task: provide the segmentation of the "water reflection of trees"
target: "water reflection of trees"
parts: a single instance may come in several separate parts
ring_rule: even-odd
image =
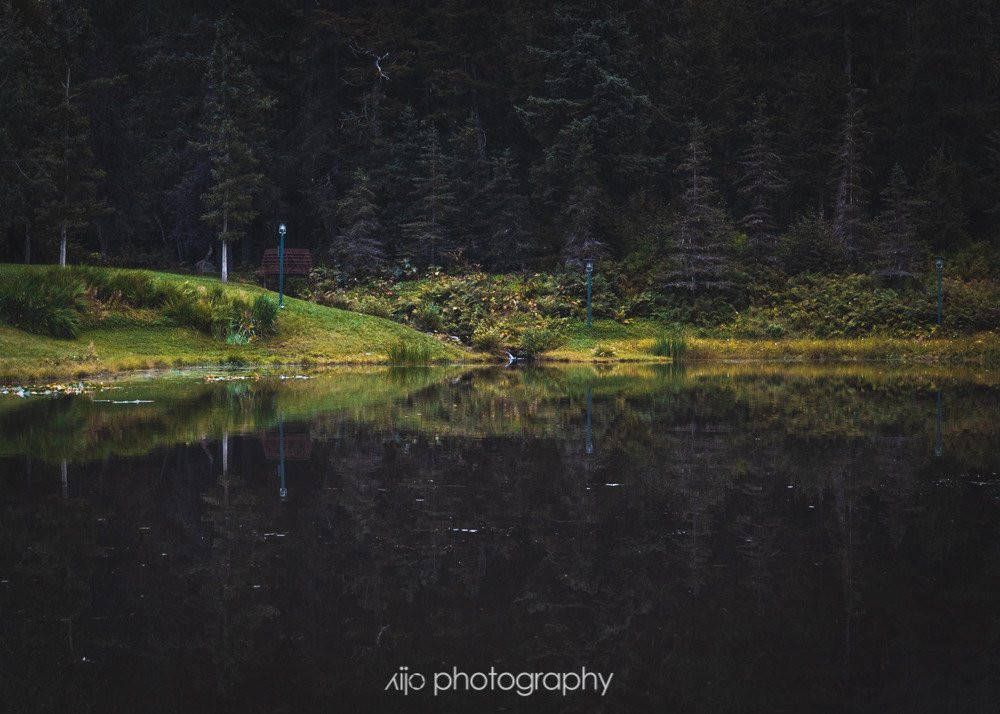
[[[933,393],[874,389],[851,379],[789,386],[765,379],[679,381],[667,375],[656,388],[591,383],[592,452],[587,450],[586,384],[558,374],[489,373],[486,377],[426,384],[387,404],[319,414],[293,427],[309,437],[309,459],[288,462],[289,499],[278,500],[275,465],[258,436],[232,435],[225,474],[218,441],[165,448],[145,457],[71,465],[69,499],[61,499],[59,464],[34,464],[33,486],[21,474],[5,481],[13,500],[5,514],[3,566],[15,585],[4,591],[3,683],[15,702],[34,697],[100,707],[112,696],[128,699],[128,681],[141,681],[151,698],[198,708],[235,700],[251,709],[308,708],[380,692],[387,674],[401,663],[426,671],[446,666],[555,670],[586,666],[616,672],[616,703],[643,711],[667,700],[681,710],[755,710],[865,708],[876,690],[884,703],[934,703],[934,683],[949,681],[962,666],[981,673],[993,640],[970,625],[997,616],[993,598],[1000,544],[982,529],[996,517],[996,503],[970,485],[938,484],[942,473],[965,473],[984,458],[982,448],[949,447],[941,461],[932,458]],[[938,596],[913,594],[914,585],[943,573],[955,578],[965,616]],[[965,419],[987,443],[997,437],[974,407]],[[989,690],[989,679],[963,676],[971,701]],[[968,404],[995,406],[995,396],[974,391]],[[74,651],[64,643],[65,620],[76,626]],[[932,623],[942,615],[960,626],[944,633]],[[933,653],[949,652],[952,662],[935,661]],[[73,659],[92,656],[90,671]],[[114,672],[111,688],[94,687]]]

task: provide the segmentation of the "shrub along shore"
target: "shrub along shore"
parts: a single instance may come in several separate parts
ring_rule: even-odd
[[[595,273],[592,288],[592,328],[586,329],[586,281],[582,271],[493,274],[475,271],[448,272],[435,267],[422,272],[407,266],[381,278],[358,279],[331,269],[318,268],[298,290],[315,302],[388,318],[424,331],[443,332],[484,353],[567,361],[641,361],[675,359],[911,360],[985,363],[996,361],[1000,312],[1000,289],[983,265],[972,265],[944,279],[944,323],[938,328],[936,285],[931,281],[892,285],[866,274],[788,275],[766,267],[740,291],[684,299],[675,294],[654,291],[655,277],[636,264],[603,262]]]
[[[718,301],[686,306],[647,292],[632,294],[606,277],[595,281],[592,328],[586,329],[583,281],[573,274],[446,274],[438,269],[400,279],[349,281],[323,269],[293,288],[305,299],[286,298],[286,309],[278,311],[275,293],[242,281],[221,285],[215,278],[83,266],[61,269],[45,266],[0,265],[0,382],[91,376],[138,369],[223,365],[237,366],[473,362],[507,359],[508,355],[562,362],[660,362],[674,360],[881,360],[989,364],[1000,361],[1000,336],[985,327],[998,324],[1000,305],[993,283],[975,280],[946,282],[947,316],[942,330],[932,323],[934,301],[916,287],[903,292],[881,287],[865,276],[802,277],[739,311]]]

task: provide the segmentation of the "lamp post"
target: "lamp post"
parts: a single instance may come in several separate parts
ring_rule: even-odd
[[[283,285],[284,263],[284,247],[286,231],[286,227],[285,223],[280,223],[278,228],[279,238],[279,300],[278,304],[279,308],[283,308]]]
[[[592,289],[591,285],[591,281],[593,269],[593,260],[587,259],[585,268],[587,276],[587,331],[591,329],[592,320],[591,305],[591,293]]]
[[[937,273],[937,324],[940,328],[942,324],[942,277],[943,259],[940,257],[935,257],[935,265]]]

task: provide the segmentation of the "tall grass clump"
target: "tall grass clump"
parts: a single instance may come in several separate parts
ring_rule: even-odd
[[[257,334],[264,335],[268,335],[276,333],[278,313],[279,309],[276,301],[266,295],[257,295],[251,306],[251,318]]]
[[[398,365],[425,365],[430,363],[431,359],[431,350],[427,345],[410,343],[401,340],[389,346],[387,353],[388,359],[391,364]]]
[[[83,265],[70,267],[67,271],[80,278],[96,298],[104,303],[125,305],[133,307],[145,308],[160,307],[169,295],[169,291],[149,274],[141,271],[112,269]]]
[[[680,358],[687,350],[687,344],[684,335],[680,333],[666,333],[657,337],[649,351],[654,355],[664,357],[669,357],[675,360]]]
[[[16,283],[0,285],[0,316],[7,322],[29,332],[63,338],[74,338],[79,332],[81,319],[86,306],[84,283],[77,277],[62,270],[54,269],[27,274]]]
[[[172,287],[163,305],[163,312],[166,317],[179,325],[189,327],[198,331],[209,334],[213,333],[213,329],[220,321],[222,316],[213,315],[213,306],[209,300],[205,299],[204,293],[186,282]],[[225,315],[225,321],[228,326],[228,315]]]
[[[565,340],[564,336],[556,329],[545,326],[539,327],[530,327],[524,330],[521,336],[521,352],[528,357],[534,357],[550,350],[555,349],[563,344]]]

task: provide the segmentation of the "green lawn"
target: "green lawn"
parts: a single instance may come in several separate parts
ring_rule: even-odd
[[[279,315],[277,335],[244,346],[230,345],[187,328],[167,325],[155,309],[124,311],[103,316],[92,329],[85,329],[76,339],[60,339],[32,334],[0,323],[0,377],[7,379],[38,379],[76,377],[133,369],[176,366],[211,365],[225,362],[252,364],[369,364],[386,362],[389,347],[401,343],[426,348],[433,362],[470,361],[476,357],[457,347],[403,325],[384,319],[323,306],[286,297],[285,307]],[[207,285],[218,284],[217,278],[148,272],[157,280]],[[0,281],[17,280],[37,267],[5,264],[0,266]],[[231,283],[226,290],[244,292],[251,295],[267,291],[253,284]]]

